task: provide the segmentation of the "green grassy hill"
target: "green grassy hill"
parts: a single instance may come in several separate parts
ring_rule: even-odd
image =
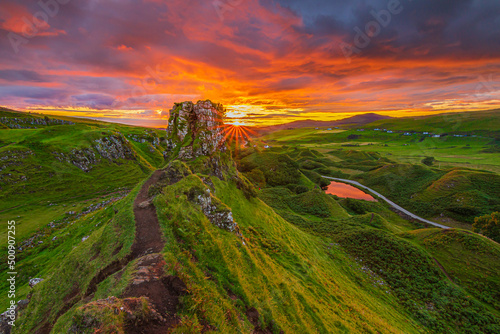
[[[438,134],[453,132],[455,133],[462,132],[474,132],[479,133],[494,132],[498,132],[500,128],[500,124],[499,109],[491,110],[468,112],[445,113],[432,116],[410,117],[399,118],[384,120],[380,120],[363,126],[368,129],[383,128],[394,130],[411,131],[426,131]]]
[[[355,178],[367,186],[379,191],[400,204],[404,207],[425,217],[434,217],[440,215],[444,215],[460,221],[472,224],[475,217],[500,210],[500,175],[490,172],[485,172],[455,168],[448,170],[440,170],[422,165],[400,164],[388,164],[380,168],[356,176]]]
[[[18,218],[18,236],[25,237],[54,220],[63,218],[67,212],[79,212],[93,205],[124,195],[153,170],[163,163],[164,139],[165,134],[161,131],[101,122],[67,118],[63,120],[30,114],[1,110],[0,117],[10,127],[0,130],[0,218],[4,221],[10,218]],[[5,229],[0,234],[0,243],[5,240]]]
[[[283,219],[257,198],[248,199],[235,183],[209,177],[213,194],[231,210],[243,239],[234,233],[220,229],[211,223],[196,204],[189,199],[192,189],[210,189],[202,181],[207,175],[191,174],[164,189],[154,201],[166,243],[163,253],[167,263],[168,273],[179,276],[186,284],[189,292],[182,300],[183,305],[178,315],[181,321],[171,330],[175,333],[196,333],[204,331],[233,332],[251,332],[255,325],[248,320],[248,310],[254,308],[258,313],[257,321],[259,326],[272,332],[300,333],[331,332],[376,332],[383,328],[385,332],[420,332],[419,325],[409,318],[409,314],[398,309],[396,299],[372,282],[342,249],[329,246],[323,239],[298,229]],[[137,192],[138,187],[127,197],[115,205],[118,215],[110,208],[97,215],[78,221],[67,231],[76,236],[62,241],[50,253],[67,254],[62,262],[49,264],[37,274],[47,279],[36,286],[26,313],[30,317],[21,317],[16,333],[36,332],[46,320],[58,320],[53,329],[56,333],[65,332],[72,328],[88,328],[80,332],[93,332],[95,328],[125,328],[125,319],[106,313],[104,307],[89,309],[86,304],[112,295],[120,296],[137,269],[135,260],[128,264],[120,271],[104,279],[90,299],[84,294],[93,278],[106,265],[124,258],[130,253],[131,235],[134,230],[131,201]],[[86,223],[89,219],[103,222],[85,242],[77,242],[80,236],[90,232]],[[76,247],[68,253],[67,248]]]
[[[427,230],[418,230],[409,232],[402,235],[404,238],[413,242],[428,252],[443,269],[451,281],[455,284],[459,284],[476,297],[489,305],[496,310],[500,310],[500,276],[497,274],[500,269],[500,245],[491,240],[468,231],[460,230],[447,230],[429,229]]]
[[[362,269],[381,287],[390,287],[387,293],[392,293],[406,310],[412,314],[412,318],[432,332],[484,332],[495,331],[498,325],[498,307],[495,297],[499,290],[493,272],[498,273],[499,268],[490,262],[498,261],[497,244],[468,231],[469,239],[484,242],[475,246],[474,250],[456,247],[452,257],[448,251],[440,252],[440,248],[428,249],[406,236],[425,234],[427,230],[420,230],[418,226],[402,219],[383,204],[349,199],[341,199],[313,190],[295,195],[296,181],[291,178],[289,184],[277,186],[269,185],[259,193],[259,198],[269,205],[282,217],[302,230],[330,241],[332,245],[337,245],[357,262],[362,265]],[[408,198],[417,191],[449,177],[447,173],[426,166],[396,165],[374,153],[350,151],[340,151],[334,153],[344,161],[338,163],[350,168],[369,168],[374,170],[358,175],[358,179],[384,193],[391,193],[395,199]],[[402,201],[410,208],[425,215],[431,215],[432,210],[436,210],[436,202],[451,211],[457,207],[452,201],[444,201],[447,196],[455,197],[465,191],[485,192],[491,202],[482,207],[477,202],[476,209],[487,211],[492,209],[497,189],[495,182],[497,175],[492,173],[482,173],[474,171],[454,170],[449,173],[464,174],[473,180],[463,186],[458,184],[445,188],[450,193],[440,193],[438,198],[428,198],[427,202],[419,201]],[[245,173],[255,174],[255,169],[268,169],[269,164],[251,166],[248,161],[265,160],[261,156],[274,157],[274,161],[279,161],[278,156],[283,155],[298,162],[303,161],[298,167],[307,167],[302,172],[306,175],[318,175],[336,163],[327,159],[328,155],[306,149],[288,148],[258,151],[251,149],[245,154],[239,165]],[[454,263],[454,268],[461,273],[470,272],[467,268],[472,257],[479,261],[481,254],[491,254],[487,264],[482,266],[483,272],[478,272],[463,283],[457,280],[451,283],[440,263],[435,261],[437,252],[445,264]],[[480,178],[490,179],[490,183],[478,184]],[[334,212],[327,204],[331,200],[336,204]],[[475,216],[466,211],[458,213],[470,218]],[[466,232],[449,230],[449,234]],[[457,305],[462,305],[462,310],[457,309]],[[467,210],[468,206],[464,205],[462,210]],[[313,178],[315,183],[322,180]],[[471,287],[473,278],[476,283]],[[486,326],[480,324],[491,323]]]
[[[59,205],[43,206],[51,224],[32,223],[40,229],[17,238],[22,249],[17,254],[17,297],[30,299],[20,311],[13,333],[153,333],[432,333],[496,333],[500,331],[498,244],[474,233],[455,229],[443,232],[403,219],[383,202],[369,202],[326,195],[320,188],[328,183],[321,175],[348,175],[355,168],[362,177],[372,174],[374,181],[389,169],[397,182],[411,178],[429,200],[437,201],[433,189],[450,191],[447,183],[438,181],[447,175],[456,183],[465,177],[468,181],[456,186],[458,192],[469,191],[484,176],[463,170],[445,171],[430,167],[398,164],[376,152],[318,150],[300,147],[275,147],[263,149],[260,144],[243,149],[218,145],[218,131],[207,133],[202,119],[195,124],[201,130],[184,133],[170,129],[165,138],[151,130],[92,122],[41,126],[34,129],[8,129],[16,140],[8,144],[18,148],[7,173],[19,175],[23,172],[21,161],[25,159],[30,172],[25,174],[38,192],[32,195],[18,182],[9,183],[9,188],[18,189],[8,198],[15,204],[37,208],[37,196]],[[221,111],[222,107],[206,100],[196,104],[180,103],[172,123],[194,122],[196,113]],[[5,253],[3,249],[0,270],[0,294],[7,294]],[[104,204],[92,203],[98,190],[114,191],[128,189],[119,196],[108,192]],[[32,288],[27,284],[34,276],[44,279]],[[20,229],[31,213],[24,208]],[[0,309],[5,309],[10,301],[0,298]],[[64,178],[51,177],[61,169],[66,173]],[[200,133],[209,143],[200,146]],[[62,202],[56,202],[57,188]],[[481,189],[488,195],[491,188]],[[35,154],[19,153],[29,150]]]

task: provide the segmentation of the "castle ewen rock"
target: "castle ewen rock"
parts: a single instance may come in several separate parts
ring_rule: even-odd
[[[189,160],[201,156],[211,156],[217,152],[226,152],[227,148],[224,136],[225,135],[223,119],[225,115],[225,110],[221,104],[216,104],[208,100],[206,101],[199,101],[195,104],[189,101],[175,104],[171,110],[167,132],[167,150],[171,152],[181,160]]]

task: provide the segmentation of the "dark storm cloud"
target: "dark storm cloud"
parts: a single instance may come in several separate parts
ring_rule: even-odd
[[[97,109],[108,108],[112,106],[115,100],[113,96],[102,94],[92,94],[87,94],[75,95],[71,97],[76,101],[75,106],[89,106]]]
[[[498,56],[500,52],[500,2],[484,0],[458,0],[454,1],[444,0],[423,0],[417,1],[407,0],[340,1],[318,0],[303,1],[297,0],[277,0],[281,5],[289,8],[302,17],[304,21],[303,31],[318,37],[331,36],[339,39],[346,43],[352,43],[356,33],[353,28],[359,27],[361,31],[366,32],[366,25],[371,21],[378,22],[372,12],[379,13],[387,10],[391,1],[396,1],[400,3],[401,13],[391,15],[389,23],[386,27],[382,27],[380,34],[372,39],[365,55],[381,56],[396,55],[403,57],[412,57],[447,56],[451,51],[462,57]]]

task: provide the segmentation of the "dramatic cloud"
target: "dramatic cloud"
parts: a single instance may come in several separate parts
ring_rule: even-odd
[[[0,9],[0,105],[70,115],[131,119],[157,119],[161,125],[174,101],[211,98],[230,106],[230,118],[257,124],[267,124],[304,118],[334,119],[349,113],[373,111],[396,115],[412,111],[419,114],[442,110],[484,109],[498,107],[500,98],[500,2],[484,0],[354,0],[337,1],[323,0],[178,0],[164,1],[154,0],[88,1],[66,0],[3,0]]]

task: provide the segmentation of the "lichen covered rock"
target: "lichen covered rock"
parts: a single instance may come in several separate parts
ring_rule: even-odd
[[[167,151],[171,151],[173,156],[183,160],[190,160],[202,156],[210,156],[220,152],[226,152],[227,148],[226,145],[223,119],[225,115],[225,110],[221,104],[215,104],[210,101],[199,101],[195,104],[189,101],[188,102],[176,103],[171,110],[167,132]]]
[[[123,135],[112,135],[96,139],[91,147],[71,150],[69,153],[58,152],[56,151],[52,153],[58,161],[70,163],[85,172],[89,172],[96,165],[105,159],[111,162],[117,163],[121,160],[135,160],[137,159],[135,154],[127,140]]]
[[[238,231],[238,224],[234,221],[231,209],[223,203],[216,197],[212,195],[210,189],[206,188],[204,191],[196,195],[193,199],[195,203],[200,204],[201,210],[211,223],[220,228],[233,232]]]

